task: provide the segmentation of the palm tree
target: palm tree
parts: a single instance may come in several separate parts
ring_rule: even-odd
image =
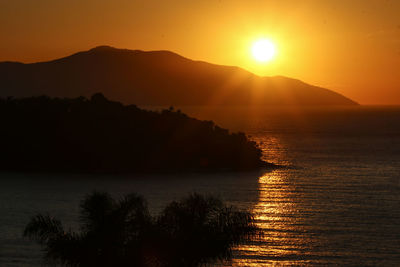
[[[233,245],[249,240],[259,233],[253,218],[250,214],[225,205],[217,198],[193,194],[179,202],[175,201],[168,205],[158,217],[151,217],[144,199],[134,194],[129,195],[117,201],[111,198],[109,194],[95,192],[85,197],[81,205],[81,227],[80,232],[66,231],[60,221],[49,216],[40,214],[33,217],[24,230],[24,236],[34,239],[44,246],[46,251],[45,258],[69,266],[196,266],[217,260],[227,260],[231,258]]]
[[[228,207],[219,199],[211,196],[205,197],[198,194],[192,194],[178,202],[174,201],[167,206],[157,219],[157,229],[162,233],[157,237],[161,242],[165,257],[162,261],[167,263],[166,266],[196,266],[219,260],[229,260],[232,255],[232,248],[233,246],[250,240],[260,233],[254,222],[252,215],[247,212],[240,211],[233,207]]]
[[[25,228],[24,235],[38,241],[47,248],[45,257],[50,260],[54,260],[58,261],[62,264],[70,266],[128,266],[128,264],[137,266],[141,255],[137,255],[140,244],[147,227],[152,225],[151,218],[145,202],[141,197],[131,194],[118,201],[111,198],[109,194],[96,192],[87,196],[81,204],[81,230],[78,234],[70,231],[65,231],[60,221],[53,218],[48,215],[36,215]]]

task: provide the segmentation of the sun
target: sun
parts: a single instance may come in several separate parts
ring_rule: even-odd
[[[253,43],[251,51],[254,58],[256,60],[260,62],[266,62],[270,61],[275,57],[276,53],[275,45],[269,40],[265,39],[261,39]]]

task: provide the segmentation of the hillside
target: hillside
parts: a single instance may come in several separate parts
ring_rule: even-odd
[[[90,50],[52,61],[28,64],[9,62],[0,63],[0,96],[5,97],[9,96],[20,97],[43,95],[47,95],[55,97],[77,97],[82,95],[87,97],[97,92],[101,92],[110,99],[129,104],[165,106],[170,105],[180,106],[189,105],[340,105],[356,105],[355,102],[333,91],[307,84],[298,80],[282,77],[261,77],[237,67],[217,65],[188,59],[168,51],[154,51],[148,52],[136,50],[125,50],[102,46]]]
[[[217,126],[212,121],[201,121],[187,116],[179,111],[167,110],[156,112],[143,110],[133,105],[127,105],[107,100],[102,94],[95,94],[89,100],[83,97],[71,99],[50,98],[45,96],[16,99],[0,99],[0,119],[2,123],[0,138],[3,142],[0,158],[0,169],[5,170],[95,172],[125,173],[136,172],[228,170],[251,170],[273,165],[261,161],[261,151],[255,142],[251,141],[242,133],[232,133]]]

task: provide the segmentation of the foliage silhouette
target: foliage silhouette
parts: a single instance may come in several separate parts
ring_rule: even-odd
[[[0,119],[2,123],[0,139],[4,141],[0,158],[0,169],[60,171],[91,172],[114,172],[213,170],[223,169],[230,170],[248,170],[268,166],[261,159],[261,152],[256,143],[249,140],[244,133],[231,133],[217,126],[211,121],[201,121],[187,116],[179,111],[175,112],[172,108],[158,112],[142,110],[133,105],[124,106],[120,103],[107,100],[103,95],[98,93],[92,96],[90,100],[83,97],[72,99],[49,98],[45,96],[17,99],[0,99]]]
[[[39,214],[33,217],[24,230],[24,236],[37,241],[45,247],[45,259],[52,263],[57,262],[67,266],[196,266],[217,261],[229,260],[232,255],[232,246],[250,240],[260,234],[260,230],[255,226],[253,218],[249,212],[240,211],[233,207],[228,207],[220,200],[214,197],[206,197],[196,194],[192,194],[178,202],[172,202],[157,216],[151,216],[147,208],[146,202],[141,197],[131,194],[117,201],[112,198],[106,193],[95,192],[85,197],[81,205],[81,228],[79,232],[65,231],[60,221],[49,216]]]

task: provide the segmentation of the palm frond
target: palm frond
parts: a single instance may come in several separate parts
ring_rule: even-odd
[[[102,227],[104,224],[107,217],[112,211],[114,209],[115,203],[112,197],[108,193],[98,192],[94,192],[85,196],[80,206],[81,210],[81,214],[80,218],[82,223],[82,228],[86,231],[94,230]]]
[[[144,228],[148,225],[152,224],[152,218],[148,209],[147,204],[143,197],[139,196],[135,194],[130,194],[120,199],[116,206],[115,213],[116,217],[120,217],[120,219],[125,225],[128,231],[129,232],[134,234]]]
[[[38,214],[32,218],[25,228],[23,235],[32,239],[36,240],[42,244],[47,242],[52,239],[54,239],[58,236],[63,234],[64,232],[62,224],[60,221],[47,215]]]

